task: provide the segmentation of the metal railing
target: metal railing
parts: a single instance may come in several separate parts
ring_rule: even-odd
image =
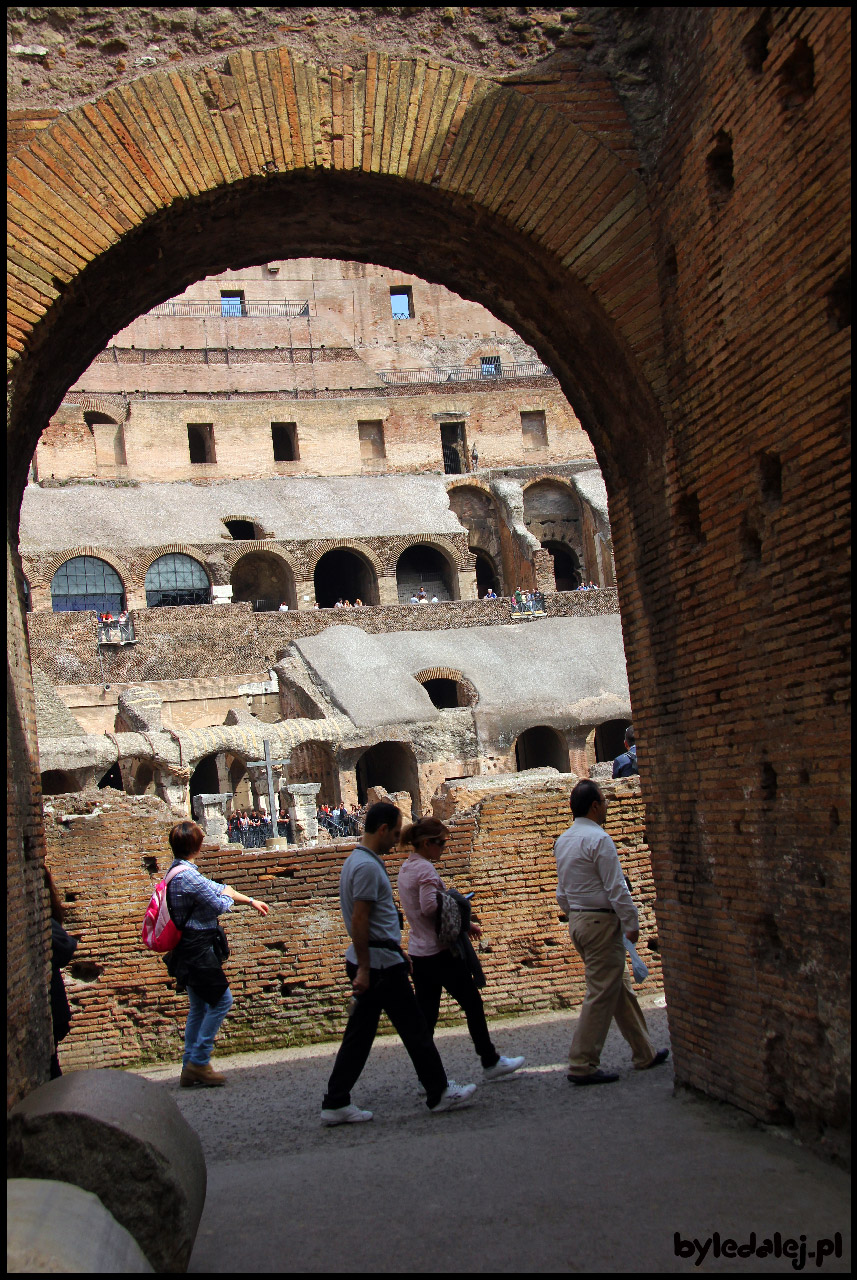
[[[158,317],[219,317],[229,319],[247,317],[296,317],[309,315],[309,300],[261,301],[242,301],[239,308],[224,307],[221,301],[203,300],[201,301],[167,301],[151,309],[145,316]]]
[[[442,367],[427,369],[403,370],[380,370],[378,376],[385,382],[392,385],[402,385],[424,383],[453,383],[510,378],[541,377],[553,376],[552,371],[545,365],[537,360],[504,364],[498,363],[488,367],[478,365]]]
[[[115,620],[111,621],[104,621],[99,619],[97,626],[97,645],[122,645],[130,643],[136,643],[135,631],[133,622],[130,618],[124,621]]]

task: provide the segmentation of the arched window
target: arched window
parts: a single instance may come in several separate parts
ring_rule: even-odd
[[[408,603],[413,595],[423,591],[430,601],[435,596],[440,602],[456,598],[454,572],[446,556],[432,546],[417,544],[406,549],[397,560],[396,575],[399,603]]]
[[[348,600],[353,603],[358,597],[365,606],[378,604],[378,586],[374,568],[359,554],[347,548],[335,548],[325,553],[319,560],[314,571],[315,596],[320,608],[333,608],[339,599]]]
[[[210,582],[205,571],[197,561],[187,555],[169,554],[157,558],[147,571],[145,579],[146,600],[148,607],[209,604],[211,597]]]
[[[89,556],[72,557],[56,570],[51,583],[52,608],[54,612],[92,610],[102,613],[108,612],[118,614],[125,608],[125,594],[122,582],[115,570],[106,562],[98,558]]]

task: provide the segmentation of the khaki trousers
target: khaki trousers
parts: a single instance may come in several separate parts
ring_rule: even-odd
[[[616,915],[581,911],[570,915],[570,934],[575,947],[585,963],[586,994],[569,1053],[569,1074],[584,1076],[598,1069],[602,1049],[613,1017],[631,1049],[634,1067],[646,1068],[655,1056],[655,1051],[629,977],[620,921]]]

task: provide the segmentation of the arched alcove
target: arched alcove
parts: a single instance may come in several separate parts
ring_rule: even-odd
[[[579,586],[582,580],[582,572],[578,555],[572,548],[562,543],[554,541],[544,541],[541,546],[551,555],[554,570],[555,590],[560,591],[573,591]]]
[[[596,727],[594,744],[597,763],[611,761],[624,752],[624,734],[629,722],[626,718],[607,721]]]
[[[327,744],[315,741],[303,743],[292,749],[290,756],[291,761],[288,772],[289,781],[300,783],[321,783],[316,802],[319,806],[325,804],[333,807],[339,804],[341,800],[338,769],[333,751]]]
[[[41,788],[43,796],[48,796],[72,793],[81,789],[70,774],[62,770],[46,770],[41,775]]]
[[[196,795],[203,794],[219,794],[221,790],[220,786],[216,755],[210,755],[202,758],[196,766],[191,775],[189,783],[189,791],[191,803],[191,812],[193,812],[193,800]]]
[[[359,598],[364,605],[376,605],[379,599],[377,576],[373,567],[362,555],[350,548],[336,547],[322,555],[315,567],[314,576],[315,595],[320,608],[333,608],[340,599],[353,603]]]
[[[501,581],[495,564],[491,556],[477,547],[469,547],[470,551],[476,557],[476,578],[478,598],[483,599],[488,590],[493,590],[498,596],[502,594]]]
[[[433,546],[421,544],[409,547],[399,556],[396,566],[396,577],[399,603],[408,603],[413,595],[423,590],[430,601],[435,596],[440,601],[457,599],[457,574],[446,555]]]
[[[518,771],[543,767],[552,767],[563,773],[569,772],[569,753],[567,743],[561,734],[554,728],[542,725],[530,728],[521,733],[515,743],[515,751],[516,767]]]
[[[410,794],[414,813],[420,813],[418,770],[413,750],[406,742],[382,742],[368,749],[357,761],[356,772],[358,797],[361,804],[366,803],[369,787],[381,786],[391,793],[406,791]]]
[[[291,609],[297,608],[297,601],[294,575],[283,558],[267,551],[250,551],[235,562],[230,577],[233,593],[232,602],[250,601],[256,611],[276,611],[283,602]]]

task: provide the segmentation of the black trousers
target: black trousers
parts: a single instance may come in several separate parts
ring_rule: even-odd
[[[362,1072],[374,1041],[381,1013],[386,1012],[410,1056],[425,1091],[428,1107],[435,1106],[448,1083],[444,1068],[430,1031],[417,1003],[405,963],[383,969],[370,968],[370,987],[357,1001],[348,1021],[329,1081],[323,1104],[324,1109],[340,1108],[350,1103],[350,1091]],[[350,962],[345,962],[348,975],[352,982],[358,967]]]
[[[433,1036],[437,1021],[442,991],[446,990],[459,1005],[465,1014],[471,1039],[484,1067],[495,1066],[500,1056],[492,1043],[486,1020],[481,996],[468,967],[464,961],[446,950],[432,956],[412,958],[414,986],[418,1003]]]

